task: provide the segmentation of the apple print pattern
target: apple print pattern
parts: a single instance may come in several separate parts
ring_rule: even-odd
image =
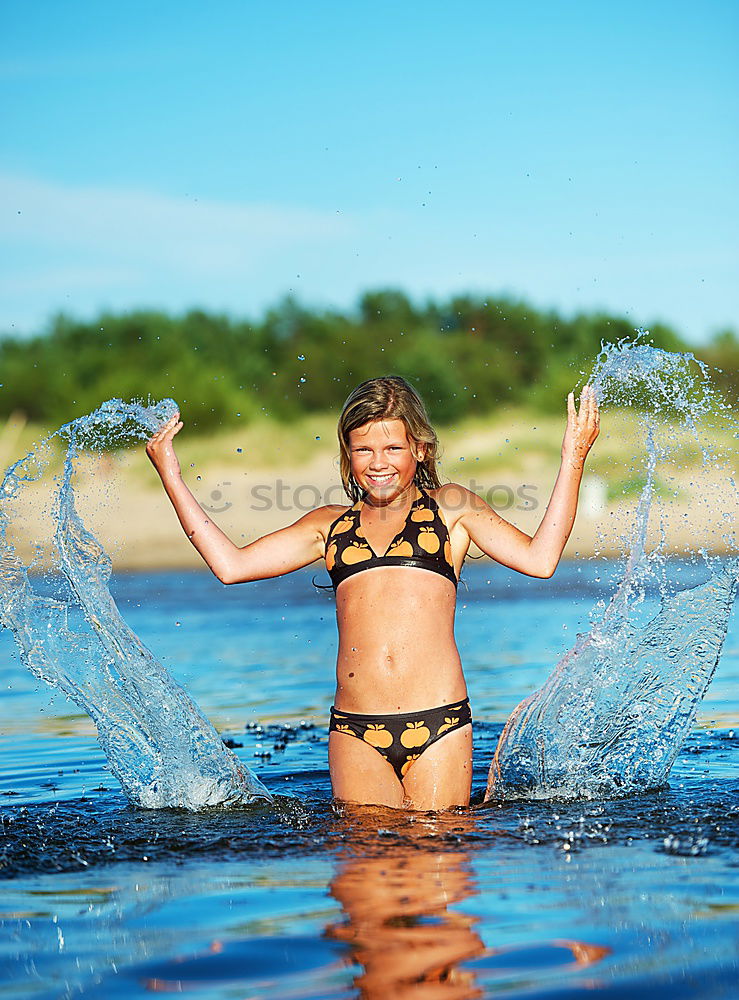
[[[380,555],[374,552],[364,534],[361,524],[362,499],[335,521],[329,529],[326,548],[326,565],[335,590],[343,580],[363,570],[383,566],[408,566],[428,569],[445,577],[457,587],[457,579],[453,564],[448,529],[437,503],[426,491],[416,487],[416,493],[403,528],[390,543],[385,553]]]
[[[329,731],[343,733],[359,739],[373,747],[377,753],[389,762],[400,780],[428,747],[446,734],[471,724],[471,713],[468,698],[460,702],[419,712],[390,715],[360,715],[331,708]]]

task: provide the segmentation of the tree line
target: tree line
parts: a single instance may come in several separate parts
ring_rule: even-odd
[[[311,412],[338,410],[354,385],[378,374],[399,373],[419,388],[434,421],[447,424],[470,414],[487,413],[502,405],[525,404],[543,410],[561,411],[566,393],[583,379],[604,342],[633,337],[635,331],[627,319],[602,313],[582,313],[569,318],[508,298],[463,295],[419,304],[397,289],[366,291],[351,311],[309,309],[288,296],[254,322],[194,310],[178,317],[152,311],[102,315],[86,323],[60,314],[43,334],[28,338],[6,336],[0,340],[0,417],[21,411],[31,420],[54,426],[94,409],[106,398],[177,399],[191,427],[206,432],[264,415],[286,422]],[[714,378],[732,400],[739,389],[739,340],[727,330],[694,354],[720,370]],[[656,325],[650,329],[653,346],[673,351],[692,349],[668,326]]]

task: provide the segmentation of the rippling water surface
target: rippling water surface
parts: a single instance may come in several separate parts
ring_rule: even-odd
[[[86,715],[24,671],[8,633],[0,633],[3,690],[0,747],[2,917],[0,997],[143,997],[155,992],[179,992],[201,998],[427,996],[565,996],[596,989],[609,995],[735,996],[739,903],[736,863],[739,838],[739,634],[734,613],[719,668],[665,789],[619,801],[491,803],[444,816],[406,816],[383,810],[354,811],[332,807],[326,761],[326,719],[331,699],[335,632],[331,598],[313,591],[309,573],[227,589],[205,573],[114,575],[113,592],[122,614],[275,796],[276,804],[196,813],[131,807],[110,772]],[[588,630],[591,607],[610,592],[621,567],[598,560],[563,564],[552,581],[531,581],[489,564],[469,564],[460,597],[457,631],[475,713],[475,792],[479,803],[502,724],[522,695],[540,686],[576,633]],[[702,566],[676,562],[670,570],[687,588],[707,578]],[[656,609],[660,594],[648,592],[645,600]]]

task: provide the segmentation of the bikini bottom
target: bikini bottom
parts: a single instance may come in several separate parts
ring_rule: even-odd
[[[431,709],[399,714],[383,715],[363,715],[339,711],[332,707],[330,717],[329,732],[343,732],[362,740],[375,748],[379,754],[391,764],[399,780],[402,780],[408,770],[427,748],[447,734],[470,724],[472,720],[469,699]]]

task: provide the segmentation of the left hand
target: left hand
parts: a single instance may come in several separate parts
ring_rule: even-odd
[[[564,437],[562,448],[562,460],[570,463],[573,467],[581,469],[589,452],[599,433],[599,418],[598,407],[593,386],[585,385],[581,392],[579,413],[576,409],[573,391],[569,393],[567,402],[568,410],[567,426]]]
[[[180,466],[175,452],[173,439],[184,426],[178,411],[171,417],[169,421],[158,430],[147,443],[146,448],[147,455],[164,482],[177,480],[181,478]]]

